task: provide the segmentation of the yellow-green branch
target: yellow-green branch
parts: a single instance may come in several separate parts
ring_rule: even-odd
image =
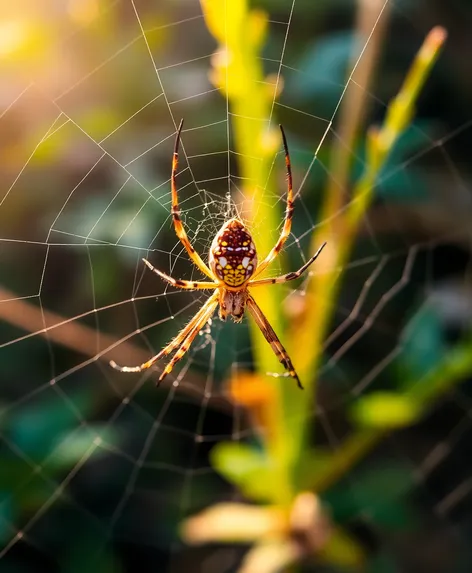
[[[267,198],[276,196],[277,190],[274,184],[275,175],[272,171],[274,156],[281,147],[279,130],[270,126],[269,122],[276,85],[265,78],[260,57],[260,52],[267,34],[267,15],[260,11],[248,9],[246,0],[200,0],[207,26],[219,44],[213,63],[211,79],[227,99],[230,113],[234,144],[238,156],[242,185],[237,184],[243,195],[240,208],[254,234],[259,256],[265,256],[274,245],[283,214],[277,203],[266,209]],[[286,464],[289,432],[284,423],[286,416],[284,410],[286,378],[274,378],[273,382],[277,389],[272,406],[276,411],[277,425],[276,431],[267,445],[274,459],[280,461],[274,477],[280,484],[280,502],[288,505],[293,495]],[[282,293],[277,289],[262,287],[253,294],[277,333],[282,333],[283,319],[281,311]],[[256,325],[250,321],[256,365],[261,373],[276,372],[281,368],[278,361]]]
[[[311,279],[307,294],[306,312],[303,323],[295,326],[293,335],[299,340],[298,348],[306,349],[296,355],[296,360],[302,375],[315,380],[322,356],[323,342],[335,309],[340,285],[340,270],[347,264],[361,221],[371,202],[377,178],[394,146],[413,118],[417,98],[424,84],[446,38],[446,31],[442,28],[436,27],[429,33],[415,59],[398,94],[389,104],[383,126],[369,129],[367,136],[366,162],[363,174],[354,187],[350,203],[343,209],[338,196],[326,196],[320,219],[324,224],[320,225],[313,237],[311,245],[312,253],[323,240],[329,241],[324,253],[324,264],[317,267],[317,272]],[[304,448],[304,436],[306,421],[311,404],[307,401],[299,407],[305,414],[300,417],[300,424],[292,424],[292,431],[298,432],[300,451]],[[315,391],[315,383],[311,389]]]

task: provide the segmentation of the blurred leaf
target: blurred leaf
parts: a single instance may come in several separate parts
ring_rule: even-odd
[[[316,162],[312,164],[313,156],[316,150],[316,146],[310,138],[303,140],[294,136],[287,134],[290,139],[292,168],[296,177],[300,179],[306,177],[306,196],[303,201],[308,201],[313,197],[318,204],[321,199],[321,190],[325,184],[328,176],[328,172],[325,166],[329,164],[329,155],[330,149],[328,145],[323,145],[320,149],[318,153]]]
[[[16,518],[16,509],[14,500],[9,491],[0,491],[0,540],[2,541],[9,540],[12,536],[12,527]]]
[[[269,459],[264,453],[244,444],[229,442],[224,442],[217,445],[212,449],[210,457],[211,462],[214,468],[231,483],[238,487],[247,498],[259,501],[271,501],[276,499],[276,493],[271,486],[274,485],[273,472]]]
[[[77,463],[83,456],[92,455],[97,452],[105,452],[100,447],[101,443],[111,444],[116,443],[116,433],[110,428],[104,425],[95,424],[83,427],[79,427],[72,431],[62,434],[57,437],[53,446],[54,450],[52,455],[48,459],[44,467],[56,469],[66,468]]]
[[[80,116],[77,118],[77,122],[84,131],[97,141],[107,136],[121,124],[123,120],[122,116],[112,106],[102,107],[95,106],[90,108]]]
[[[378,175],[375,187],[376,196],[392,202],[425,201],[429,196],[427,182],[420,167],[414,164],[407,163],[409,159],[422,150],[429,148],[434,137],[431,126],[429,122],[414,122],[400,135],[398,140],[390,151]],[[361,177],[365,168],[366,156],[366,143],[365,138],[359,145],[352,171],[352,178],[355,182]]]
[[[106,543],[106,539],[86,531],[80,531],[63,550],[60,560],[61,564],[61,571],[65,573],[82,573],[85,571],[105,573],[119,573],[123,570],[119,562],[115,557],[112,551],[112,545]]]
[[[399,136],[393,147],[389,152],[388,158],[380,173],[385,173],[394,166],[423,149],[429,149],[431,142],[435,139],[433,131],[433,127],[430,122],[418,120],[412,122]]]
[[[332,565],[338,566],[343,568],[348,567],[353,567],[357,568],[362,565],[363,565],[365,557],[360,548],[359,544],[355,542],[344,532],[341,529],[337,528],[329,538],[328,542],[320,552],[320,559],[327,562]]]
[[[354,476],[350,476],[348,484],[343,481],[330,490],[324,497],[331,507],[334,519],[339,522],[345,522],[362,515],[368,515],[371,520],[381,527],[394,530],[403,528],[412,523],[412,519],[406,497],[413,487],[413,479],[412,472],[407,468],[387,465],[383,466],[375,466],[359,472]]]
[[[365,573],[398,573],[397,566],[393,558],[384,552],[374,556],[369,562]]]
[[[169,15],[158,9],[157,11],[148,13],[143,16],[141,20],[144,28],[146,31],[146,37],[153,54],[157,57],[158,53],[165,47],[168,42],[172,40],[172,35],[169,29],[170,25],[173,22],[169,19]]]
[[[56,394],[50,394],[47,401],[24,408],[15,414],[15,416],[8,420],[8,428],[7,433],[10,440],[26,455],[35,460],[40,461],[51,452],[55,446],[58,435],[67,431],[78,427],[80,423],[77,412]],[[92,404],[92,397],[84,392],[69,398],[83,416]]]
[[[7,417],[5,414],[5,408],[1,402],[0,405],[0,431],[3,429],[4,425],[6,422]]]
[[[298,99],[309,100],[316,100],[317,115],[323,117],[329,117],[329,113],[333,111],[332,107],[339,99],[344,88],[346,75],[353,56],[356,45],[355,36],[351,31],[342,31],[321,38],[309,47],[298,63],[297,68],[304,71],[294,74],[290,81],[287,81],[287,89],[291,89],[291,95]]]
[[[88,236],[90,241],[97,240],[115,243],[119,240],[125,244],[143,248],[148,247],[156,236],[156,231],[168,216],[168,211],[155,201],[150,202],[144,209],[142,202],[137,195],[132,193],[133,187],[128,187],[123,189],[113,201],[108,197],[102,195],[98,188],[73,210],[62,215],[62,223],[69,233],[80,236]],[[136,253],[131,249],[120,249],[118,255],[121,259],[125,259],[136,266]],[[143,173],[138,179],[145,184],[150,180],[147,173]],[[91,230],[90,221],[95,221],[97,225]],[[100,265],[95,265],[94,272],[99,272]],[[107,265],[102,270],[107,272]],[[105,255],[109,259],[109,252]]]
[[[400,202],[404,203],[410,201],[412,202],[426,200],[428,197],[428,191],[427,182],[424,176],[420,170],[409,167],[408,170],[401,167],[391,172],[391,174],[380,180],[376,186],[376,196],[391,202]]]
[[[312,485],[319,473],[329,465],[332,457],[331,453],[320,448],[316,448],[305,453],[299,467],[299,490],[312,489]]]
[[[401,346],[402,350],[400,358],[400,366],[401,370],[406,372],[407,376],[413,383],[440,363],[444,357],[446,349],[443,330],[439,315],[431,305],[425,304],[414,315],[404,329],[401,340]]]
[[[32,165],[44,166],[53,163],[67,155],[77,146],[77,142],[69,130],[65,126],[69,123],[66,118],[61,121],[57,121],[49,131],[45,138],[44,125],[35,129],[31,129],[27,136],[18,149],[12,149],[12,158],[15,154],[21,156],[23,148],[31,148],[36,150],[30,160]],[[41,142],[38,146],[39,141]]]
[[[33,473],[30,467],[30,472],[19,481],[20,487],[16,484],[11,488],[13,491],[13,498],[17,500],[17,503],[22,512],[34,512],[53,496],[58,493],[58,489],[60,482],[49,479],[39,473]]]
[[[10,490],[22,483],[32,470],[31,466],[24,460],[16,456],[11,452],[2,452],[0,464],[1,464],[0,481],[0,489]]]
[[[368,394],[358,399],[351,410],[351,416],[357,424],[373,428],[388,429],[400,428],[412,424],[421,416],[422,408],[420,404],[411,398],[392,392],[381,391]]]
[[[70,149],[73,143],[68,132],[63,128],[57,126],[54,131],[54,133],[42,141],[40,145],[35,150],[35,152],[31,160],[32,165],[39,165],[43,166],[54,162],[65,155]],[[41,139],[36,132],[31,134],[31,141],[37,141]]]
[[[430,123],[424,122],[414,122],[402,133],[390,152],[384,165],[379,174],[377,181],[377,195],[385,199],[396,201],[414,201],[427,199],[429,195],[426,181],[422,176],[420,168],[405,164],[411,157],[425,149],[429,148],[434,137]]]

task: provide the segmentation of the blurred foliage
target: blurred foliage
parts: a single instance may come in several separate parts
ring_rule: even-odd
[[[343,30],[329,36],[321,38],[308,48],[299,62],[299,67],[303,73],[294,73],[293,82],[290,82],[290,72],[288,78],[289,94],[293,105],[298,105],[308,104],[315,114],[320,117],[330,117],[333,110],[332,105],[339,100],[344,89],[346,78],[350,69],[352,57],[359,49],[355,53],[356,43],[356,37],[354,32]]]

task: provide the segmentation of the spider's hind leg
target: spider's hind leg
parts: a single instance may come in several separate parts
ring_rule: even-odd
[[[299,388],[303,390],[303,387],[287,352],[281,343],[272,327],[263,313],[253,298],[249,294],[247,301],[248,308],[258,326],[280,362],[284,367],[290,376],[295,379]]]
[[[216,296],[214,294],[202,308],[204,310],[199,317],[195,318],[191,321],[192,327],[188,332],[187,336],[182,342],[179,348],[169,363],[165,367],[156,384],[158,386],[167,375],[172,372],[173,368],[183,357],[189,349],[193,341],[212,316],[218,303]]]

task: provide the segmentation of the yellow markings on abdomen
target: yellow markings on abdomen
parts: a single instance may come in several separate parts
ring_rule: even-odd
[[[249,233],[245,227],[240,221],[233,219],[224,225],[215,238],[210,249],[210,264],[217,277],[230,287],[239,287],[248,281],[254,272],[257,265],[257,256],[255,246]]]

